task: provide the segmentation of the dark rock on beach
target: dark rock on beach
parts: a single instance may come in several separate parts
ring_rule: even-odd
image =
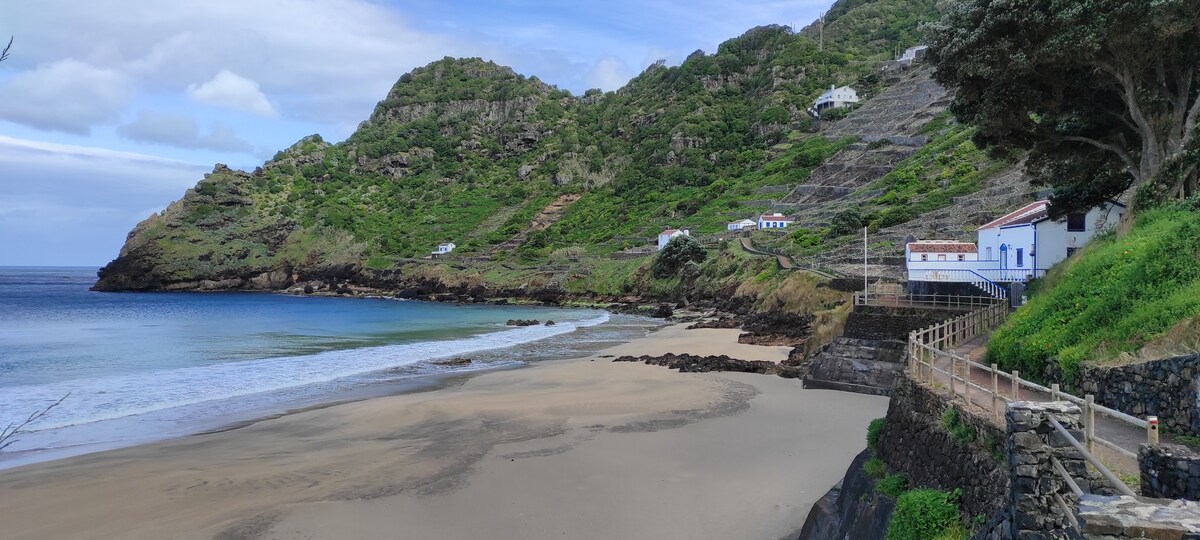
[[[468,358],[461,357],[457,357],[451,359],[439,360],[431,362],[432,364],[442,366],[462,366],[471,364],[472,360]]]
[[[540,324],[539,320],[529,319],[528,320],[522,319],[509,319],[506,324],[509,326],[532,326]]]
[[[708,372],[721,371],[754,373],[771,375],[779,372],[779,366],[773,362],[765,361],[751,361],[736,359],[725,355],[715,356],[701,356],[686,354],[668,354],[661,356],[653,356],[645,355],[637,357],[629,356],[621,356],[612,361],[617,362],[642,362],[646,364],[663,366],[683,372]]]
[[[741,325],[735,318],[726,316],[715,319],[705,320],[699,321],[688,326],[687,329],[728,329],[737,328]]]

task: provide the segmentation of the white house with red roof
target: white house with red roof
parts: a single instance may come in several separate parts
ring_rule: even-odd
[[[672,238],[683,235],[684,236],[690,236],[690,231],[687,229],[680,229],[668,228],[659,233],[657,245],[658,250],[662,250]]]
[[[975,244],[948,241],[926,240],[911,242],[906,245],[906,261],[909,282],[948,282],[973,283],[989,290],[1004,283],[1025,282],[1042,275],[1053,265],[1064,260],[1088,242],[1095,234],[1118,223],[1125,210],[1124,204],[1110,201],[1084,212],[1071,213],[1059,220],[1050,220],[1049,201],[1041,200],[1026,205],[979,227]]]
[[[764,214],[759,217],[757,224],[759,229],[778,228],[786,228],[796,221],[793,218],[776,213]]]

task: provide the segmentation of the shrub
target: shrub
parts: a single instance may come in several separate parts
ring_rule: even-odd
[[[897,497],[896,505],[889,522],[886,536],[886,540],[927,540],[940,537],[959,525],[958,492],[948,493],[930,489],[919,489],[906,492]]]
[[[699,241],[688,235],[680,235],[671,239],[658,254],[651,268],[653,276],[660,279],[664,279],[674,276],[682,266],[688,262],[703,262],[707,256],[707,252]]]
[[[830,222],[830,234],[833,236],[840,236],[850,234],[860,230],[863,225],[863,218],[861,213],[857,207],[852,207],[841,210],[833,216]]]
[[[958,410],[947,406],[942,417],[942,425],[951,436],[954,439],[960,442],[969,442],[975,439],[976,431],[974,427],[962,421],[958,414]]]
[[[881,479],[885,477],[887,473],[886,465],[880,458],[872,458],[863,464],[863,470],[870,478]]]
[[[908,481],[906,476],[902,474],[891,474],[877,483],[876,487],[876,491],[896,499],[908,490]]]
[[[874,456],[877,452],[878,446],[884,424],[884,418],[878,418],[871,421],[868,426],[867,435],[867,446]]]

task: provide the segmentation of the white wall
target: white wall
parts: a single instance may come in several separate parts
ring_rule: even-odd
[[[1047,269],[1067,258],[1067,248],[1081,248],[1100,231],[1116,225],[1119,221],[1124,209],[1118,206],[1107,204],[1092,209],[1088,212],[1085,221],[1085,231],[1067,231],[1067,220],[1057,221],[1043,221],[1036,224],[1037,232],[1037,259],[1038,269]],[[1099,227],[1100,222],[1104,220],[1104,227]]]
[[[1007,252],[1001,252],[997,247],[997,257],[1000,261],[1000,269],[1033,269],[1034,265],[1035,227],[1031,224],[999,228],[999,246],[1007,246]],[[1023,264],[1018,266],[1017,249],[1023,250]],[[1038,268],[1044,268],[1039,261]]]

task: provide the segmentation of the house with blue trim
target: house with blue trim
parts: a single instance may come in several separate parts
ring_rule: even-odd
[[[1049,201],[1040,199],[978,227],[976,244],[933,240],[921,240],[907,243],[905,257],[909,284],[929,282],[938,283],[971,283],[986,288],[1011,283],[1023,283],[1043,275],[1052,266],[1066,259],[1098,233],[1117,224],[1125,211],[1125,205],[1114,201],[1108,201],[1085,212],[1075,212],[1056,220],[1050,218]]]

